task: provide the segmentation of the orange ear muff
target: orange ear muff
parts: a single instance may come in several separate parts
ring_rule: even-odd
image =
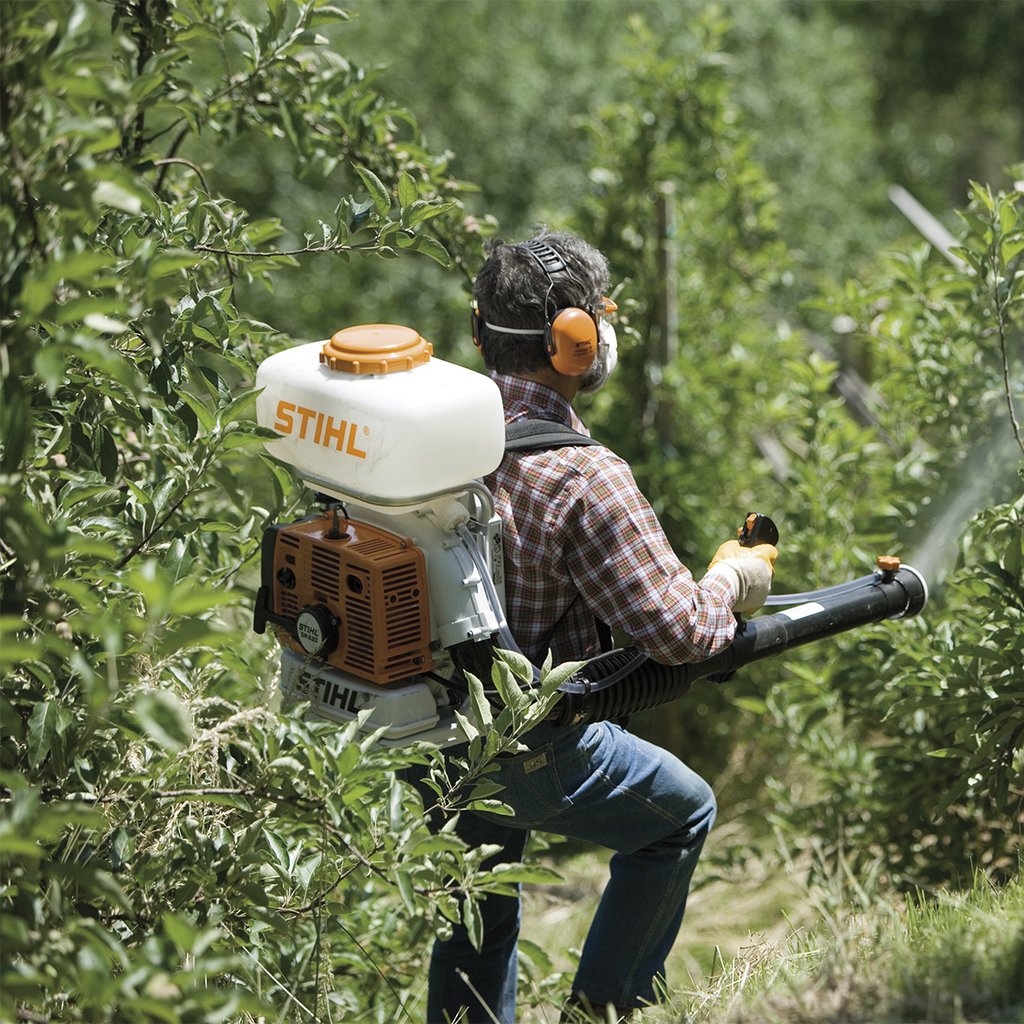
[[[597,353],[598,331],[597,324],[593,316],[585,310],[575,307],[560,310],[550,322],[546,334],[547,355],[552,366],[557,372],[570,376],[582,375],[593,363]]]
[[[471,322],[472,338],[475,346],[479,350],[481,345],[480,338],[480,316],[478,308],[474,306],[471,312]]]

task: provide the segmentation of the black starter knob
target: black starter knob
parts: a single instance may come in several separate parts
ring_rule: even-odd
[[[294,631],[295,638],[306,652],[312,655],[324,657],[334,651],[339,642],[338,620],[325,605],[305,606],[296,617]]]

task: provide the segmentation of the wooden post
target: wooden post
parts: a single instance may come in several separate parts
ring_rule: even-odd
[[[674,364],[678,355],[678,316],[676,296],[676,247],[675,240],[674,187],[670,181],[660,185],[656,203],[658,238],[657,261],[657,291],[655,317],[659,332],[658,363],[661,371]],[[662,450],[671,450],[674,433],[674,399],[662,392],[658,400],[655,415],[655,425]],[[658,375],[664,379],[664,372]]]

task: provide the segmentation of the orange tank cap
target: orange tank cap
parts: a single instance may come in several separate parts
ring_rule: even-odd
[[[885,555],[878,558],[878,568],[884,572],[896,572],[901,567],[901,562],[899,556],[889,555]]]
[[[338,332],[323,347],[319,360],[332,370],[354,374],[383,374],[403,371],[428,362],[432,353],[432,345],[411,328],[388,324],[373,324],[349,327]]]

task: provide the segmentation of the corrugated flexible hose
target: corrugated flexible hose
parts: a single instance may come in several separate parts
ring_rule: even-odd
[[[794,596],[808,600],[782,611],[746,620],[729,647],[705,661],[672,666],[659,664],[634,648],[611,651],[593,659],[560,686],[565,695],[552,713],[551,720],[560,726],[616,719],[665,704],[683,696],[695,680],[708,677],[727,677],[744,665],[776,655],[815,640],[886,619],[916,617],[928,600],[927,584],[921,575],[908,565],[891,572],[879,572],[841,586]]]

